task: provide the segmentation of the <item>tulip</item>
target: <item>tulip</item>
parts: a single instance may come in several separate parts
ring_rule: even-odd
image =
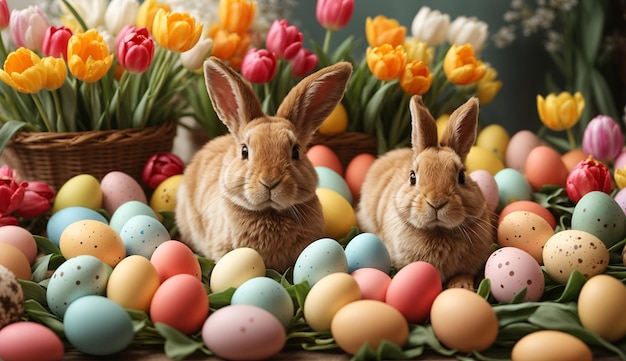
[[[159,9],[162,9],[167,12],[171,11],[169,4],[163,3],[158,3],[154,0],[144,0],[140,6],[137,14],[136,23],[136,27],[147,27],[151,32],[155,16]]]
[[[138,13],[140,4],[138,0],[111,0],[108,6],[107,6],[104,19],[106,28],[112,35],[117,35],[126,24],[134,24]]]
[[[26,183],[18,184],[13,178],[9,177],[0,177],[0,217],[4,217],[10,215],[18,209],[22,202],[24,198]]]
[[[45,79],[44,88],[50,91],[55,90],[61,87],[65,81],[67,75],[67,71],[66,64],[63,58],[58,58],[50,56],[41,59],[40,65],[44,70],[46,74]]]
[[[491,67],[487,67],[485,75],[478,81],[477,86],[477,94],[479,101],[481,105],[485,105],[491,102],[498,93],[502,86],[502,82],[495,80],[498,74],[495,69]]]
[[[584,98],[580,92],[576,92],[573,96],[568,92],[562,92],[558,95],[551,93],[544,99],[541,95],[537,95],[537,108],[539,116],[543,124],[548,128],[555,131],[560,131],[572,128],[579,121],[585,106],[585,102]]]
[[[235,70],[240,70],[243,59],[251,47],[252,38],[251,34],[254,33],[248,32],[249,33],[242,34],[238,42],[238,45],[234,53],[229,59],[229,65]]]
[[[203,34],[199,40],[193,48],[187,51],[180,54],[181,64],[188,70],[194,72],[201,72],[203,63],[211,52],[213,44],[213,39]]]
[[[112,66],[114,55],[109,52],[102,36],[94,29],[90,29],[83,33],[74,34],[70,39],[68,43],[68,67],[71,73],[78,79],[89,83],[97,81],[103,77]]]
[[[130,32],[126,27],[117,46],[117,54],[120,65],[130,72],[139,74],[145,72],[151,65],[154,55],[155,49],[154,42],[148,32],[147,28],[143,27],[144,28],[131,28]]]
[[[619,189],[624,189],[626,186],[626,166],[622,168],[615,169],[614,176],[614,178],[615,182]]]
[[[67,27],[63,26],[58,27],[50,26],[45,32],[42,44],[42,54],[45,56],[52,56],[67,59],[67,47],[70,37],[73,35],[71,30]]]
[[[482,61],[476,59],[472,45],[468,44],[462,45],[452,45],[445,56],[443,66],[446,77],[453,83],[459,85],[466,85],[474,83],[480,80],[486,74],[486,67]]]
[[[9,26],[10,22],[10,11],[8,5],[7,0],[0,0],[0,30],[5,29]]]
[[[288,60],[296,56],[302,47],[303,41],[303,35],[296,26],[291,25],[290,26],[286,20],[275,20],[269,28],[266,38],[266,48],[270,51],[275,53],[277,58]]]
[[[7,57],[4,64],[4,69],[0,69],[0,79],[13,88],[22,93],[34,94],[40,91],[46,83],[46,71],[43,67],[39,66],[41,59],[31,50],[22,47],[11,53]]]
[[[422,6],[412,21],[411,32],[413,37],[426,43],[430,46],[436,46],[441,44],[446,40],[446,36],[450,25],[450,15],[441,13],[439,10],[432,10],[428,7]]]
[[[586,194],[592,191],[601,191],[608,194],[612,191],[613,187],[610,171],[603,163],[596,160],[591,157],[578,163],[572,170],[568,176],[566,182],[566,191],[569,198],[576,203]]]
[[[413,95],[422,95],[429,90],[434,77],[422,60],[415,60],[406,64],[404,70],[400,76],[399,83],[402,89],[407,93]]]
[[[406,27],[400,26],[398,21],[394,19],[390,19],[384,16],[380,15],[373,19],[369,17],[366,18],[366,25],[365,29],[367,42],[372,47],[377,47],[386,44],[390,44],[394,47],[403,44],[406,34]]]
[[[348,23],[353,15],[354,7],[354,0],[318,0],[316,6],[316,16],[317,20],[323,28],[333,31],[344,28]]]
[[[0,216],[0,227],[4,226],[13,225],[19,225],[19,221],[16,217],[10,216]]]
[[[104,19],[108,4],[109,4],[109,0],[67,0],[70,4],[84,22],[87,28],[81,28],[76,19],[76,17],[62,1],[61,6],[62,14],[61,19],[64,25],[71,29],[75,32],[79,30],[84,31],[88,29],[98,29],[104,27]]]
[[[219,58],[223,60],[228,60],[234,55],[237,50],[242,39],[241,35],[236,33],[228,32],[227,30],[220,28],[217,24],[212,24],[210,30],[209,37],[213,39],[213,44],[211,52],[211,55]]]
[[[152,31],[155,39],[160,46],[172,52],[184,52],[190,50],[198,41],[202,33],[202,24],[196,25],[195,19],[186,13],[171,13],[160,8],[155,15]]]
[[[424,62],[428,66],[432,66],[434,58],[435,53],[435,49],[423,41],[419,40],[416,38],[408,38],[404,41],[403,46],[407,55],[407,61],[420,60]]]
[[[30,218],[34,218],[44,214],[51,208],[51,202],[55,194],[47,183],[35,181],[36,182],[26,182],[24,197],[20,205],[16,211],[17,214],[23,217]]]
[[[1,166],[0,167],[0,178],[5,177],[11,178],[15,178],[15,175],[13,170],[7,165],[3,165]]]
[[[219,2],[218,15],[220,26],[230,32],[241,34],[247,32],[254,19],[256,11],[256,2],[252,2],[247,0],[222,0]]]
[[[266,49],[259,49],[253,48],[248,51],[243,59],[241,66],[241,73],[247,80],[253,83],[260,84],[266,83],[273,79],[277,70],[277,58],[274,53]]]
[[[32,6],[27,7],[27,8],[19,10],[14,9],[11,13],[9,26],[11,38],[16,47],[25,47],[33,50],[37,50],[41,49],[44,35],[49,25],[45,15],[38,7]]]
[[[451,44],[455,44],[459,45],[469,43],[477,53],[483,49],[488,35],[488,24],[473,17],[458,16],[451,24],[448,29],[447,36],[448,42]]]
[[[291,71],[294,76],[299,77],[303,77],[312,71],[316,67],[318,62],[318,58],[316,54],[307,49],[302,48],[295,57],[290,60]]]
[[[591,155],[602,162],[609,163],[615,159],[621,151],[624,144],[624,136],[618,123],[611,117],[604,115],[599,115],[590,120],[584,131],[582,139],[582,148],[585,153]]]
[[[175,175],[182,174],[185,166],[183,162],[179,157],[172,153],[166,152],[161,153],[156,153],[149,158],[144,167],[142,173],[142,181],[151,189],[155,189],[161,182],[170,177]]]
[[[406,54],[402,46],[396,46],[395,48],[389,44],[385,44],[381,46],[373,48],[369,47],[366,53],[366,59],[369,69],[375,77],[383,81],[389,81],[398,77],[404,69],[406,62]]]

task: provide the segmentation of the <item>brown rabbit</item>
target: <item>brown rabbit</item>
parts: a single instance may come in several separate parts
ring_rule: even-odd
[[[440,144],[438,140],[436,122],[418,95],[409,101],[412,120],[412,149],[407,148],[390,151],[375,161],[366,175],[361,191],[361,200],[357,207],[357,219],[361,231],[377,234],[386,245],[391,255],[392,263],[399,268],[415,261],[427,261],[439,270],[443,283],[456,276],[464,277],[472,283],[472,278],[480,272],[491,252],[491,247],[495,239],[494,213],[488,210],[482,191],[474,181],[466,174],[464,164],[466,157],[476,138],[478,110],[478,99],[472,98],[452,113]]]
[[[343,62],[324,68],[300,81],[287,95],[274,116],[264,115],[261,105],[250,84],[236,72],[217,58],[212,57],[203,64],[208,92],[216,113],[229,130],[229,134],[211,140],[195,155],[186,169],[177,194],[176,220],[182,240],[198,253],[215,260],[237,247],[251,247],[259,252],[268,268],[284,271],[293,265],[299,254],[307,245],[323,236],[324,222],[321,206],[315,192],[318,183],[317,172],[305,154],[310,138],[342,98],[352,70],[350,63]]]

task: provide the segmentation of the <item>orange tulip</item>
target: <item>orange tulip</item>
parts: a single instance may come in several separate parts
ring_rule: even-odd
[[[58,58],[50,56],[42,59],[40,65],[45,69],[46,75],[46,80],[44,84],[44,88],[48,90],[53,90],[57,89],[61,87],[65,81],[67,74],[67,69],[66,64],[63,58]]]
[[[478,81],[477,86],[477,94],[479,101],[481,105],[485,105],[491,102],[498,93],[502,85],[502,81],[495,80],[497,77],[497,72],[493,67],[488,67],[486,72],[482,79]]]
[[[390,19],[382,15],[378,15],[373,19],[367,16],[365,30],[368,43],[371,47],[377,47],[387,43],[395,47],[403,44],[406,34],[406,27],[400,26],[398,21],[394,19]]]
[[[172,13],[160,8],[156,13],[152,28],[153,36],[160,46],[172,52],[184,52],[189,50],[199,41],[202,31],[202,24],[196,25],[195,19],[186,13],[180,13],[176,12]]]
[[[0,69],[0,79],[13,88],[22,93],[33,94],[39,92],[44,86],[46,82],[46,72],[44,67],[39,66],[41,60],[38,55],[31,50],[22,47],[11,53],[7,57],[4,64],[4,69]]]
[[[228,60],[233,56],[240,47],[242,40],[241,35],[227,31],[226,29],[221,28],[216,24],[212,24],[210,30],[209,37],[213,39],[213,46],[210,54],[224,60]]]
[[[136,24],[137,28],[145,27],[152,32],[152,27],[154,20],[155,16],[159,9],[162,9],[168,12],[171,10],[169,4],[162,3],[158,3],[154,0],[144,0],[140,7],[137,15]]]
[[[219,2],[218,15],[221,27],[231,32],[234,32],[240,34],[246,33],[255,17],[256,9],[256,2],[253,2],[245,0],[222,0]]]
[[[461,45],[452,45],[445,56],[443,66],[446,77],[453,83],[459,85],[466,85],[474,83],[480,80],[485,74],[487,69],[483,62],[476,59],[474,51],[470,44],[465,44]]]
[[[82,33],[73,34],[68,43],[68,67],[71,73],[78,79],[88,82],[94,82],[99,80],[106,74],[113,64],[114,54],[110,53],[102,36],[94,28]]]
[[[405,92],[412,95],[422,95],[430,89],[433,79],[433,75],[423,61],[419,60],[415,60],[408,63],[407,64],[402,73],[399,80],[400,85]]]
[[[397,78],[403,70],[406,64],[406,54],[403,47],[401,45],[394,47],[390,44],[385,44],[379,47],[370,47],[367,49],[366,58],[368,66],[373,75],[380,80],[387,81]]]

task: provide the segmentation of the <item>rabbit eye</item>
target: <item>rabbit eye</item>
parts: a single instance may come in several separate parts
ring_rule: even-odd
[[[462,170],[461,170],[458,175],[458,183],[462,185],[465,184],[465,172]]]
[[[246,159],[248,159],[248,147],[246,145],[242,145],[241,152],[241,158],[245,160]]]
[[[293,146],[292,151],[292,159],[295,160],[299,160],[300,158],[300,146],[297,144]]]
[[[411,171],[410,174],[410,184],[412,185],[416,185],[416,175],[414,171]]]

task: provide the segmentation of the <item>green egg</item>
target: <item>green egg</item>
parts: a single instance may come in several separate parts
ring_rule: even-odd
[[[577,230],[581,230],[592,234],[599,238],[609,248],[624,238],[626,234],[626,216],[624,212],[617,202],[609,195],[600,191],[592,191],[583,196],[576,205],[572,214],[571,228]]]

